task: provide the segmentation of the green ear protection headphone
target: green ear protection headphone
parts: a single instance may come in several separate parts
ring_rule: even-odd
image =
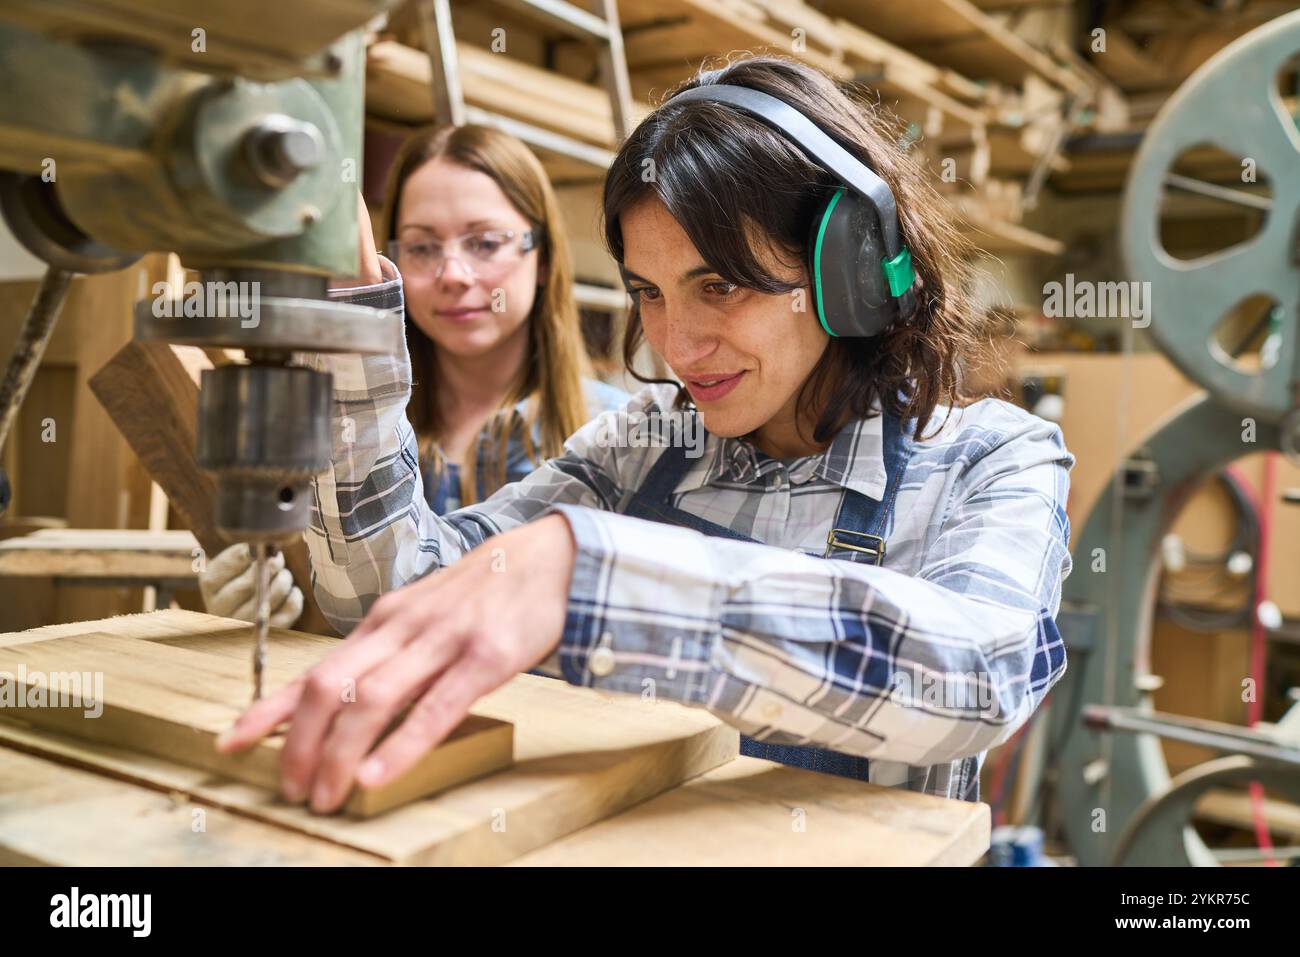
[[[668,101],[669,105],[689,101],[722,102],[744,111],[773,128],[846,185],[837,188],[820,214],[814,217],[809,239],[808,263],[818,318],[828,334],[839,337],[874,337],[900,317],[909,317],[916,307],[917,283],[908,249],[902,245],[896,202],[887,184],[800,112],[778,98],[754,89],[731,85],[703,85],[680,92]]]

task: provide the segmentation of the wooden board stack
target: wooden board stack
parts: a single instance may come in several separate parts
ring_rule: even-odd
[[[6,708],[0,716],[0,755],[12,749],[183,796],[197,805],[225,809],[368,854],[382,862],[413,864],[494,864],[508,861],[729,761],[738,754],[739,733],[703,710],[573,687],[556,680],[523,674],[479,701],[466,745],[468,771],[454,775],[465,782],[366,819],[319,815],[281,801],[274,789],[275,744],[240,760],[212,751],[212,739],[247,702],[251,632],[248,624],[191,612],[165,611],[0,635],[0,677],[13,681],[23,669],[31,682],[33,671],[101,673],[103,715],[88,719],[80,709],[31,708],[23,715]],[[271,629],[267,683],[273,688],[288,682],[337,646],[337,640],[279,629]],[[514,761],[508,768],[497,765],[502,731],[514,725]],[[5,799],[6,817],[37,813],[20,792]],[[111,820],[111,804],[102,810],[104,826]],[[498,770],[474,777],[491,764]]]
[[[613,146],[616,141],[610,100],[602,89],[462,41],[456,45],[465,103],[533,124],[594,144]],[[368,111],[375,116],[410,125],[430,123],[434,118],[431,63],[426,53],[392,40],[379,40],[368,49],[366,102]],[[650,109],[644,104],[633,104],[636,120]]]
[[[912,0],[884,0],[867,5],[851,0],[643,0],[619,0],[618,9],[633,94],[652,105],[703,64],[717,65],[739,52],[767,52],[796,57],[842,81],[863,84],[908,126],[907,136],[933,172],[936,189],[952,199],[957,212],[989,227],[970,231],[977,244],[997,252],[1055,253],[1058,244],[1021,226],[1025,185],[1066,169],[1060,147],[1078,119],[1094,115],[1078,107],[1094,103],[1110,84],[1069,52],[1041,50],[965,0],[937,0],[918,9]],[[516,57],[460,42],[460,75],[467,102],[502,116],[534,123],[608,149],[615,146],[607,96],[591,79],[599,72],[590,46],[543,40],[548,70]],[[372,113],[408,124],[431,118],[430,72],[421,32],[409,15],[393,20],[390,35],[371,46],[367,104]],[[591,179],[564,168],[562,179]]]

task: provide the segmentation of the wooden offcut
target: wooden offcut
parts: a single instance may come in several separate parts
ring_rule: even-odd
[[[148,581],[159,579],[188,580],[195,583],[194,559],[199,544],[191,532],[183,530],[152,531],[141,530],[47,528],[0,541],[0,575],[31,578],[38,577]]]
[[[0,672],[16,685],[15,701],[5,701],[5,713],[39,728],[147,753],[272,790],[278,787],[283,735],[277,732],[243,753],[225,754],[216,751],[215,740],[249,704],[253,627],[244,625],[230,641],[244,653],[240,660],[105,632],[92,627],[56,638],[0,648]],[[512,756],[512,728],[508,723],[471,714],[436,748],[430,751],[414,768],[387,786],[374,789],[356,787],[344,808],[351,816],[370,817],[399,805],[508,766]],[[43,685],[49,695],[54,675],[79,675],[77,701],[66,707],[38,698],[33,708],[27,694]],[[285,681],[272,681],[272,690]]]

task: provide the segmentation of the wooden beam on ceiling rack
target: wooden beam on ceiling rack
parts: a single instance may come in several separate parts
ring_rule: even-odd
[[[872,0],[868,5],[856,0],[826,0],[822,5],[825,12],[851,21],[891,42],[904,47],[933,63],[949,67],[972,79],[986,79],[1017,86],[1022,84],[1026,75],[1032,73],[1066,90],[1081,93],[1088,89],[1084,79],[1034,47],[965,0],[929,0],[922,8],[913,0]]]
[[[585,144],[608,148],[616,144],[612,108],[607,94],[595,87],[464,42],[457,43],[461,80],[467,105]],[[366,107],[372,116],[412,125],[433,122],[432,68],[424,52],[388,39],[371,44],[367,56]],[[633,118],[636,122],[650,110],[645,104],[636,103]],[[578,158],[598,156],[595,152],[570,151]],[[560,149],[560,141],[553,138],[551,148]]]

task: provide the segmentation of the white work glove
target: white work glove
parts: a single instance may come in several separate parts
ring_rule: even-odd
[[[256,616],[257,569],[248,543],[237,543],[221,551],[199,575],[199,585],[206,608],[210,614],[252,622]],[[267,561],[269,592],[270,626],[286,628],[291,627],[303,612],[304,594],[294,583],[291,571],[285,567],[283,552],[277,550]]]

